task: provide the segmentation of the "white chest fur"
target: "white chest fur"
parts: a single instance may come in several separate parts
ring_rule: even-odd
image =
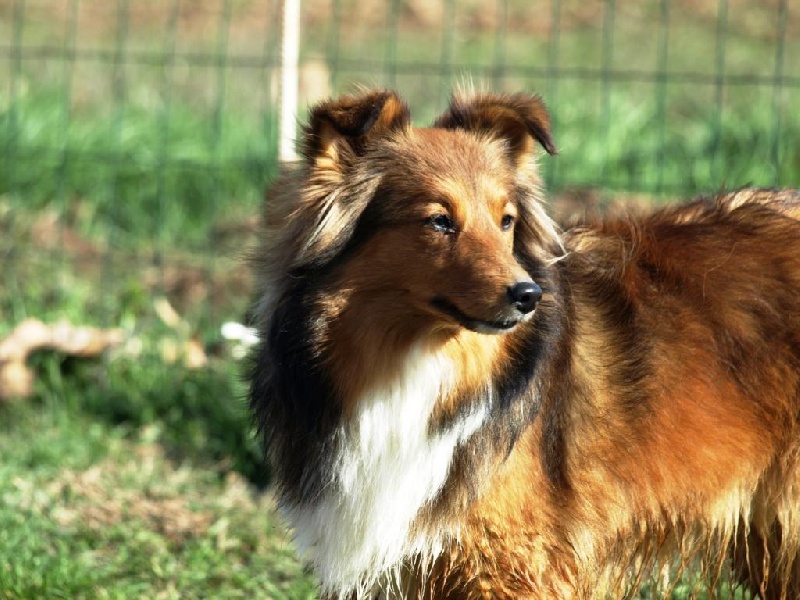
[[[368,391],[358,404],[356,414],[341,429],[343,442],[335,461],[333,483],[322,493],[318,503],[301,507],[285,506],[285,513],[295,530],[297,545],[312,561],[326,591],[343,593],[371,588],[375,576],[389,569],[406,555],[431,553],[444,540],[412,535],[411,525],[419,510],[438,495],[447,478],[455,449],[481,427],[488,413],[488,401],[447,429],[433,434],[428,432],[428,422],[438,399],[452,388],[456,374],[453,364],[445,356],[414,351],[409,355],[400,376],[388,385]]]

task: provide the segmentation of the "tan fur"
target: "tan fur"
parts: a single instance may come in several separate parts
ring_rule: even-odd
[[[359,444],[348,440],[348,428],[386,392],[406,383],[409,356],[430,356],[443,366],[441,390],[433,409],[414,425],[434,439],[487,414],[476,430],[467,428],[454,446],[446,480],[418,510],[400,560],[378,572],[363,571],[346,583],[324,583],[326,596],[437,599],[626,597],[645,581],[660,581],[659,592],[666,595],[682,570],[698,571],[709,590],[731,576],[764,599],[800,598],[800,195],[792,191],[743,190],[642,216],[585,223],[561,233],[541,209],[540,181],[532,155],[534,141],[555,153],[545,107],[537,97],[482,95],[457,98],[431,129],[411,128],[407,107],[391,92],[369,92],[316,106],[306,136],[306,162],[284,175],[268,199],[265,241],[256,263],[261,284],[259,311],[263,348],[255,364],[251,400],[273,463],[282,500],[300,528],[308,507],[337,492],[340,463],[353,460]],[[531,276],[545,291],[535,311],[498,336],[482,331],[503,326],[509,316],[507,287]],[[453,232],[445,232],[433,222],[442,213],[453,219]],[[285,374],[297,360],[305,365],[298,375]],[[362,493],[373,494],[366,476]],[[296,381],[308,371],[310,383]]]
[[[612,237],[587,229],[570,235],[571,260],[593,262],[604,254],[620,257],[612,275],[629,284],[635,293],[651,297],[657,292],[641,289],[636,264],[643,255],[674,262],[685,280],[696,284],[698,301],[709,306],[668,306],[668,319],[662,311],[642,312],[643,326],[650,331],[660,359],[655,365],[652,413],[633,431],[618,400],[619,387],[604,376],[616,350],[604,335],[603,318],[590,304],[577,304],[573,372],[591,392],[593,402],[571,406],[567,466],[572,489],[566,496],[551,488],[532,456],[538,455],[537,426],[528,431],[485,496],[471,511],[469,541],[462,540],[449,558],[440,559],[438,582],[419,592],[421,597],[485,598],[494,597],[591,597],[624,594],[637,563],[664,564],[676,555],[704,569],[712,585],[722,567],[726,549],[731,547],[738,575],[758,574],[748,585],[766,598],[796,598],[800,592],[800,563],[798,559],[798,423],[800,374],[784,348],[772,345],[754,316],[727,306],[726,294],[735,294],[728,281],[742,280],[734,272],[763,259],[791,265],[792,289],[800,286],[800,227],[756,208],[751,215],[753,224],[762,219],[765,237],[740,242],[745,261],[721,254],[690,258],[686,249],[663,247],[660,240],[644,240],[635,223],[604,224]],[[707,344],[709,327],[698,315],[711,308],[735,330],[731,332],[765,354],[757,359],[759,372],[737,374],[759,390],[754,398],[733,381],[730,369]],[[781,212],[798,215],[797,195],[747,190],[721,198],[720,205],[734,209],[772,200]],[[796,350],[800,337],[800,314],[780,316]],[[770,294],[769,288],[761,288],[763,273],[751,270],[752,286],[741,293]],[[669,214],[672,222],[691,221],[693,208]],[[464,548],[474,547],[477,556],[464,560]],[[773,538],[775,526],[781,526],[782,546]],[[769,573],[770,585],[762,581],[764,569]],[[464,578],[477,580],[466,587],[461,583]]]

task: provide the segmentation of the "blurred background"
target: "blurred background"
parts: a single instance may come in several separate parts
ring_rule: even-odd
[[[291,138],[295,128],[280,130],[281,98],[289,97],[290,124],[301,123],[310,104],[360,85],[393,87],[409,101],[416,124],[427,124],[443,109],[454,86],[468,80],[494,90],[539,92],[551,109],[558,156],[541,158],[553,212],[560,216],[654,203],[748,185],[798,186],[800,178],[800,6],[788,0],[302,0],[295,19],[280,0],[0,0],[0,598],[85,597],[235,597],[314,598],[313,582],[304,574],[274,516],[266,472],[246,419],[243,342],[226,322],[246,322],[252,284],[244,259],[255,238],[260,203],[278,162],[279,136]],[[297,60],[284,44],[284,30],[298,33]],[[692,593],[688,582],[676,597]]]

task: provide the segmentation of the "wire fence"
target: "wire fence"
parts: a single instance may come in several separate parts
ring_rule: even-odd
[[[248,299],[247,276],[240,259],[254,229],[259,202],[277,163],[281,2],[267,0],[0,0],[0,257],[5,291],[0,292],[0,322],[13,322],[34,313],[116,322],[143,315],[153,294],[166,294],[182,313],[205,326],[244,312]],[[552,196],[603,202],[618,195],[679,196],[745,185],[779,186],[800,184],[800,7],[788,0],[547,0],[495,0],[303,0],[300,14],[299,115],[314,101],[363,85],[395,87],[410,103],[416,123],[428,123],[443,109],[453,87],[466,81],[497,90],[540,92],[551,109],[560,156],[541,162]]]

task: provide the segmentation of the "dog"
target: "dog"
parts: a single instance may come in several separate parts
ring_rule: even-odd
[[[713,591],[726,580],[766,599],[800,598],[800,196],[795,190],[743,189],[638,216],[589,222],[562,231],[546,213],[536,149],[556,154],[547,108],[538,95],[459,92],[431,127],[412,127],[408,106],[395,92],[366,90],[313,106],[302,140],[302,160],[283,169],[267,196],[262,239],[253,259],[258,285],[255,313],[260,340],[253,355],[249,398],[271,467],[282,513],[293,529],[297,546],[314,568],[324,598],[517,599],[631,597],[644,581],[666,597],[684,566],[701,575],[702,586]]]

